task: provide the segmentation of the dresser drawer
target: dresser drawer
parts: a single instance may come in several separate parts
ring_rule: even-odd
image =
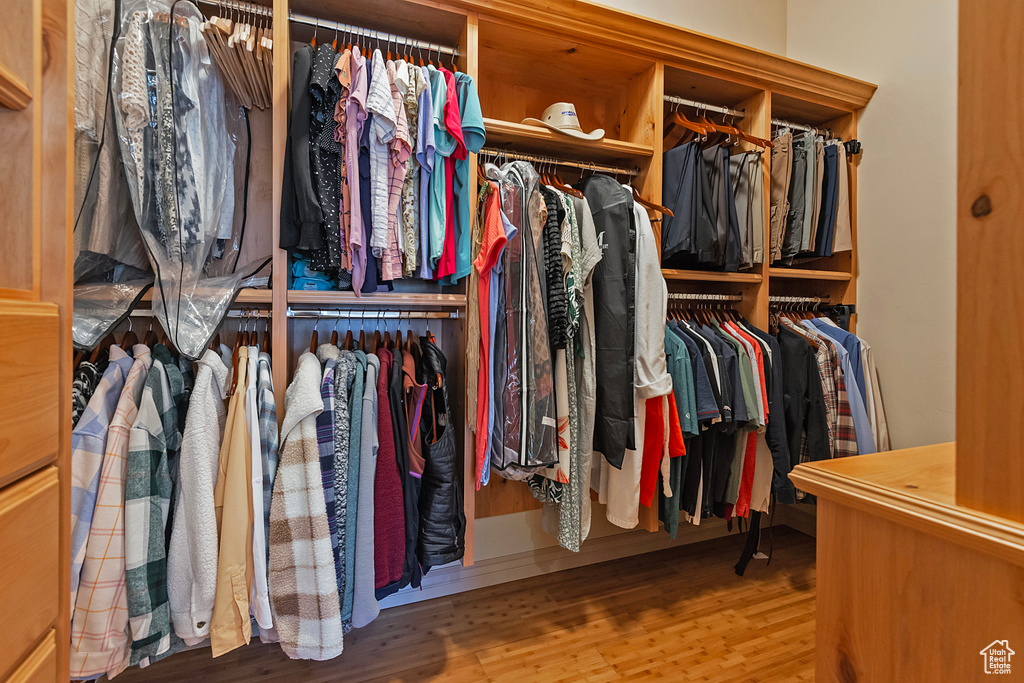
[[[48,629],[52,629],[58,616],[58,601],[60,593],[59,517],[60,513],[58,473],[56,467],[50,467],[0,490],[0,563],[0,679],[26,657]]]
[[[23,663],[17,668],[8,680],[8,683],[54,683],[57,679],[57,663],[56,634],[52,629]]]

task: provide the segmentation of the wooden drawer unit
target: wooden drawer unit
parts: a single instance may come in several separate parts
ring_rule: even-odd
[[[58,472],[54,466],[42,471],[0,490],[0,547],[4,559],[0,564],[0,644],[0,679],[12,671],[16,664],[24,660],[46,631],[52,628],[58,616],[58,600],[61,589],[59,575],[60,510]]]
[[[59,383],[58,366],[60,355],[58,336],[59,316],[57,305],[47,303],[0,301],[0,422],[0,488],[56,459],[59,445]]]
[[[56,633],[51,629],[42,641],[13,673],[7,683],[52,683],[58,679],[57,668],[58,670],[56,642]]]

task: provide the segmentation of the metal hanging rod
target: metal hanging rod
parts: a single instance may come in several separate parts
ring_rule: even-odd
[[[293,309],[289,307],[286,314],[290,318],[319,319],[324,318],[337,318],[341,319],[354,318],[367,320],[388,319],[457,319],[461,317],[459,311],[428,311],[364,310],[336,309]]]
[[[822,297],[788,296],[778,296],[774,295],[769,297],[769,305],[778,304],[811,304],[818,305],[823,304],[827,305],[830,304],[830,297],[826,296]]]
[[[458,48],[445,46],[438,44],[406,37],[395,34],[373,30],[337,22],[322,20],[315,17],[289,12],[289,20],[294,23],[305,24],[316,28],[323,27],[329,30],[333,29],[338,32],[349,33],[373,39],[378,42],[391,42],[408,47],[449,55],[454,59],[460,56]]]
[[[226,311],[225,318],[250,318],[254,319],[261,318],[269,318],[273,316],[269,309],[250,308],[241,309],[233,308]],[[142,309],[136,308],[130,312],[129,317],[157,317],[155,312],[151,309]]]
[[[669,300],[684,301],[709,302],[738,302],[743,301],[743,295],[719,294],[685,293],[670,292],[668,295]]]
[[[527,161],[535,163],[556,165],[572,167],[607,173],[615,175],[625,175],[633,178],[639,173],[638,169],[611,166],[582,161],[576,161],[493,148],[483,148],[477,154],[498,159],[503,158]]]
[[[829,138],[833,137],[833,133],[831,129],[825,128],[821,129],[811,126],[803,124],[799,124],[775,118],[771,118],[771,125],[781,127],[789,128],[802,131],[809,132],[816,134],[827,134]]]
[[[201,3],[236,11],[241,13],[257,15],[267,17],[273,17],[273,12],[272,8],[238,0],[197,0]]]
[[[680,105],[687,106],[700,110],[720,113],[738,118],[745,118],[745,112],[727,107],[708,104],[680,97],[669,95],[664,95],[664,101]]]
[[[315,28],[322,27],[329,30],[356,35],[382,42],[391,42],[412,48],[449,55],[454,59],[459,57],[459,49],[438,44],[356,26],[322,19],[289,11],[289,22],[311,26]],[[198,0],[202,3],[240,12],[273,18],[273,12],[271,8],[239,0]]]

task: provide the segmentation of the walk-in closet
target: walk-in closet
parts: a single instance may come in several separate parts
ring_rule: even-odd
[[[841,680],[958,679],[1011,671],[1021,634],[1012,578],[1024,558],[1014,435],[1019,380],[1015,309],[1017,69],[1013,37],[1024,11],[1003,0],[955,1],[727,0],[723,3],[538,0],[7,0],[0,16],[0,456],[0,680],[527,680]],[[968,629],[933,629],[945,614]]]

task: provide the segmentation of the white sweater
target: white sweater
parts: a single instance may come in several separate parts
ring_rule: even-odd
[[[218,353],[208,350],[200,361],[188,410],[180,457],[178,490],[174,503],[173,527],[167,560],[168,592],[172,621],[176,634],[191,647],[208,637],[216,589],[218,561],[218,534],[214,503],[214,490],[217,478],[219,453],[226,414],[224,399],[229,371]]]

